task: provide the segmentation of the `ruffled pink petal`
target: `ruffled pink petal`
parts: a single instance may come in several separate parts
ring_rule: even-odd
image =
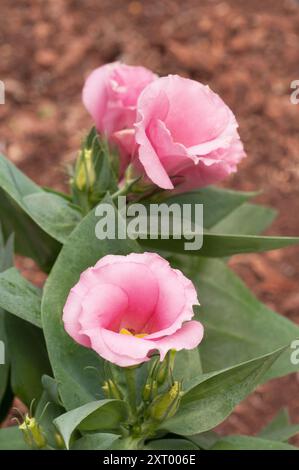
[[[85,83],[82,93],[82,99],[85,106],[91,115],[96,125],[97,129],[101,132],[105,132],[106,130],[103,125],[103,117],[105,116],[107,104],[108,95],[107,88],[107,82],[108,82],[110,73],[117,64],[118,63],[112,63],[100,67],[94,70],[88,77]]]
[[[166,171],[160,161],[159,157],[152,144],[147,134],[147,128],[151,120],[163,120],[167,114],[169,107],[168,99],[165,93],[161,92],[151,85],[149,85],[141,94],[138,100],[138,108],[137,123],[135,124],[136,132],[135,136],[137,144],[139,144],[138,157],[145,170],[148,177],[159,186],[165,189],[173,189],[173,185]],[[156,84],[159,80],[152,82]]]
[[[120,131],[114,132],[111,137],[111,142],[116,145],[119,151],[120,160],[119,170],[119,174],[120,180],[124,175],[124,173],[131,161],[131,158],[134,152],[136,144],[135,139],[135,133],[134,129],[126,129]]]
[[[198,346],[201,341],[203,337],[204,331],[203,325],[197,321],[189,321],[173,334],[154,341],[156,345],[156,349],[160,351],[160,360],[163,361],[168,351],[173,349],[177,351],[184,349],[188,350],[193,349]]]
[[[165,123],[175,141],[183,144],[187,147],[191,147],[195,145],[216,139],[223,133],[229,124],[230,116],[230,112],[228,108],[218,95],[212,92],[209,87],[190,79],[171,75],[159,80],[160,84],[167,96],[170,104]]]
[[[130,262],[127,259],[127,262],[118,262],[95,268],[101,278],[102,282],[115,285],[123,290],[128,295],[128,309],[120,324],[119,328],[133,329],[136,332],[141,332],[143,326],[154,310],[159,296],[159,286],[156,277],[145,264]]]
[[[148,323],[144,326],[144,330],[150,333],[148,339],[160,338],[164,335],[169,335],[179,329],[184,322],[189,320],[194,316],[193,305],[198,305],[197,293],[194,286],[180,271],[172,269],[167,261],[157,255],[146,261],[154,273],[159,283],[159,287],[160,295],[153,315],[149,318]]]
[[[152,344],[142,339],[127,335],[120,334],[104,329],[100,329],[96,330],[92,329],[93,330],[86,330],[84,334],[89,335],[92,347],[100,356],[109,361],[122,367],[127,367],[139,364],[149,360],[148,354],[151,350]]]
[[[69,295],[66,303],[63,310],[63,320],[65,329],[70,336],[77,342],[83,346],[90,347],[90,341],[88,337],[80,332],[81,330],[81,326],[78,319],[81,312],[81,300],[75,292],[71,291]]]
[[[81,301],[82,309],[79,318],[79,323],[81,324],[82,330],[87,329],[103,327],[109,327],[110,329],[119,331],[119,326],[121,322],[121,319],[126,313],[129,303],[127,294],[120,287],[110,284],[100,283],[92,288]]]

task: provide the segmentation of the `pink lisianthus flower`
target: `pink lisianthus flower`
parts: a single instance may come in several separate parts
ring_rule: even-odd
[[[136,141],[138,145],[137,157],[135,161],[135,166],[140,173],[144,172],[150,180],[158,186],[165,189],[172,189],[177,188],[177,192],[186,191],[201,187],[218,182],[231,173],[236,171],[237,165],[245,155],[244,150],[237,131],[238,125],[234,115],[230,109],[217,94],[211,91],[209,87],[196,81],[176,76],[171,75],[157,79],[147,86],[139,97],[137,105]]]
[[[83,102],[86,108],[91,115],[95,123],[97,130],[111,142],[117,145],[120,151],[121,161],[121,167],[123,171],[128,164],[135,145],[134,132],[134,123],[136,120],[136,108],[137,100],[142,90],[157,77],[153,72],[141,66],[131,66],[117,62],[104,65],[94,70],[87,78],[83,89],[82,96]]]
[[[152,353],[159,352],[162,361],[169,350],[193,349],[201,342],[203,335],[203,326],[197,321],[191,320],[194,314],[192,305],[198,305],[197,295],[193,284],[178,270],[172,269],[167,261],[155,253],[133,254],[127,256],[113,255],[104,256],[95,266],[83,272],[77,284],[71,289],[63,311],[63,320],[66,331],[78,343],[94,350],[103,358],[122,367],[133,366],[149,360]]]

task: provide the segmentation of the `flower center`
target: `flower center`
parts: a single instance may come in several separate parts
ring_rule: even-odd
[[[132,329],[120,328],[122,329],[118,332],[121,334],[127,335],[134,336],[137,338],[143,338],[147,336],[149,334],[145,333],[142,333],[136,334],[134,330]]]

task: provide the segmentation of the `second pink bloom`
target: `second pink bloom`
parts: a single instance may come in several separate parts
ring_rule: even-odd
[[[181,191],[189,190],[215,183],[223,179],[232,172],[236,171],[237,165],[245,155],[237,129],[237,124],[234,114],[218,95],[211,91],[209,87],[190,79],[170,75],[159,79],[148,85],[140,95],[137,106],[138,117],[136,125],[136,141],[138,145],[138,161],[149,179],[158,186],[165,189],[177,188]]]

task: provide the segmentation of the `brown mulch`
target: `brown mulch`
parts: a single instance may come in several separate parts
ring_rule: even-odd
[[[91,69],[103,63],[119,59],[132,64],[142,64],[161,74],[178,73],[207,83],[224,98],[234,111],[240,124],[240,130],[249,157],[240,165],[240,171],[225,184],[242,190],[264,189],[258,200],[279,210],[279,216],[269,232],[287,235],[299,235],[299,107],[290,103],[290,82],[299,78],[299,7],[294,0],[184,0],[125,1],[121,0],[57,0],[48,3],[43,0],[1,0],[1,16],[7,20],[0,23],[0,79],[6,83],[6,105],[0,107],[0,150],[37,182],[61,188],[65,186],[65,165],[73,159],[83,134],[91,122],[81,103],[80,94],[84,78]],[[299,324],[299,248],[290,248],[261,255],[236,256],[231,264],[263,302]],[[220,432],[256,433],[283,406],[288,407],[293,421],[299,423],[299,376],[293,375],[270,383],[262,387],[237,408],[236,412],[220,427]],[[24,268],[33,277],[33,267],[28,260]],[[40,280],[36,272],[33,279]]]

